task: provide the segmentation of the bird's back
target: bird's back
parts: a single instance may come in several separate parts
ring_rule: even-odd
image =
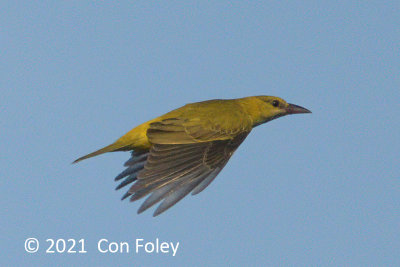
[[[128,145],[129,149],[146,149],[150,148],[151,144],[148,139],[147,135],[147,131],[152,123],[160,122],[169,119],[178,119],[186,121],[186,125],[194,125],[200,128],[214,130],[231,131],[235,128],[242,127],[240,128],[248,130],[250,126],[245,113],[237,99],[217,99],[213,100],[210,100],[188,104],[142,124],[134,128],[116,141],[123,145]],[[238,126],[238,124],[243,124],[243,126]]]
[[[96,151],[77,159],[75,162],[102,154],[107,152],[136,150],[141,151],[150,149],[152,145],[148,137],[147,132],[152,124],[170,119],[178,119],[184,121],[185,125],[203,131],[215,131],[220,133],[219,138],[224,139],[232,138],[237,134],[241,132],[249,132],[252,128],[252,121],[251,117],[247,112],[244,105],[251,105],[252,101],[256,101],[255,97],[247,97],[239,99],[217,99],[187,104],[177,109],[171,111],[163,115],[141,124],[132,129],[113,143]]]

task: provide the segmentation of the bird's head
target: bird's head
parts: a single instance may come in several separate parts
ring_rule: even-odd
[[[257,96],[253,98],[256,100],[255,106],[256,104],[258,111],[254,116],[255,126],[286,115],[294,114],[307,113],[311,113],[311,111],[307,109],[297,105],[288,103],[283,99],[278,97],[272,96]]]

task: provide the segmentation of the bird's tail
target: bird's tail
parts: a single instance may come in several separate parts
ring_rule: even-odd
[[[123,146],[121,146],[121,144],[117,142],[102,148],[98,150],[86,155],[79,158],[74,161],[73,160],[73,164],[85,159],[89,158],[105,153],[110,152],[123,150]]]

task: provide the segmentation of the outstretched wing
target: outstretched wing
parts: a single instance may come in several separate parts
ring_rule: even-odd
[[[220,129],[205,129],[194,124],[181,119],[168,119],[152,124],[147,132],[148,140],[153,144],[149,152],[133,153],[131,159],[125,164],[129,167],[115,179],[118,180],[127,176],[117,189],[136,181],[122,199],[130,196],[131,202],[151,194],[139,208],[138,213],[142,212],[159,202],[162,201],[154,213],[154,217],[171,207],[191,192],[197,194],[204,190],[214,179],[226,164],[234,152],[247,136],[250,131],[246,129],[232,129],[228,132]]]

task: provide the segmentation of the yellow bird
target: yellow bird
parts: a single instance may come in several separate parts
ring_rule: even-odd
[[[229,160],[233,153],[249,134],[254,127],[282,116],[301,113],[312,113],[308,109],[289,103],[278,97],[270,96],[254,96],[237,99],[211,100],[188,104],[142,124],[132,129],[113,143],[74,161],[73,163],[108,152],[121,151],[132,151],[132,157],[124,164],[127,168],[114,179],[117,181],[125,178],[115,189],[119,189],[129,184],[133,183],[128,191],[121,199],[129,197],[131,202],[151,194],[139,208],[138,214],[163,200],[152,216],[157,216],[175,204],[191,192],[194,196],[202,191],[212,182]]]

